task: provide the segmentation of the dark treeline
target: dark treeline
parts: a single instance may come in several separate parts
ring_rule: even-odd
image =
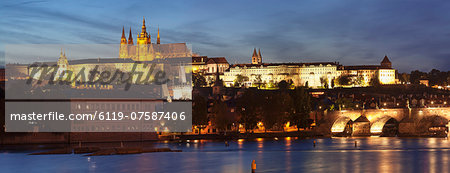
[[[251,131],[256,128],[260,121],[266,130],[282,130],[287,122],[292,126],[296,126],[298,129],[303,128],[309,128],[314,121],[309,117],[312,110],[312,104],[311,97],[308,93],[308,89],[301,87],[293,89],[266,90],[248,89],[243,89],[236,94],[235,98],[227,100],[221,99],[212,99],[211,104],[207,104],[207,99],[198,94],[194,94],[193,99],[193,124],[201,129],[206,127],[209,121],[214,126],[221,131],[231,130],[235,126],[241,124],[246,131]]]
[[[419,80],[424,80],[422,79],[429,80],[430,87],[431,86],[436,85],[445,86],[450,85],[450,71],[444,72],[446,71],[440,71],[436,69],[433,69],[429,72],[423,72],[416,70],[408,74],[409,73],[399,73],[398,76],[399,80],[406,83],[409,82],[412,84],[419,84]]]

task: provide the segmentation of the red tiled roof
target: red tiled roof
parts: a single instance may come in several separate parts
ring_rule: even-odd
[[[215,63],[216,64],[223,63],[227,63],[228,65],[227,59],[226,61],[225,57],[212,57],[214,58],[209,58],[209,61],[208,59],[207,64]]]
[[[324,66],[329,65],[327,64],[334,65],[340,65],[334,62],[314,62],[312,63],[271,63],[253,64],[233,64],[232,67],[258,67],[262,66],[266,67],[269,66],[278,66],[282,65],[295,66],[304,66],[302,65],[308,66],[313,65],[317,66],[321,64]]]
[[[344,70],[376,70],[381,68],[381,66],[377,65],[358,65],[356,66],[343,66]]]
[[[206,56],[194,56],[196,57],[192,57],[192,62],[200,63],[201,62],[206,63],[208,61],[208,57]]]

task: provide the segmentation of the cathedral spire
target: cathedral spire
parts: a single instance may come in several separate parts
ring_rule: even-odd
[[[141,33],[138,33],[137,40],[137,44],[147,44],[151,43],[150,40],[150,35],[147,33],[146,28],[145,21],[145,17],[143,17],[143,21]]]
[[[122,33],[122,37],[120,38],[125,38],[124,27],[123,25]]]
[[[252,64],[258,64],[258,60],[259,58],[255,47],[253,53],[251,60],[252,59],[251,63],[252,61]]]
[[[258,57],[256,50],[256,48],[254,48],[254,51],[252,57]]]
[[[145,18],[144,16],[143,21],[141,33],[141,37],[147,37],[147,35],[145,23]]]
[[[262,59],[261,52],[259,48],[258,50],[258,56],[261,60]]]
[[[131,29],[131,26],[130,28],[128,42],[128,44],[133,45],[134,44],[133,41]]]
[[[159,26],[158,27],[157,40],[157,44],[160,44],[160,39]]]
[[[124,25],[122,31],[121,44],[126,44],[127,42],[124,31]]]

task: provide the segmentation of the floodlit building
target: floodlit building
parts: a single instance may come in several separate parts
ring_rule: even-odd
[[[76,81],[85,82],[89,80],[90,72],[95,69],[100,72],[106,71],[110,72],[110,77],[120,78],[114,75],[123,72],[133,72],[142,73],[141,78],[134,74],[131,81],[135,84],[144,83],[153,79],[154,72],[163,71],[167,74],[173,73],[171,81],[181,81],[186,84],[186,80],[182,77],[178,77],[180,73],[178,69],[185,68],[186,72],[190,72],[190,59],[192,56],[191,49],[184,43],[178,43],[160,44],[159,28],[156,43],[152,43],[150,35],[146,30],[145,20],[144,18],[141,33],[138,35],[136,45],[135,45],[130,31],[129,38],[125,39],[125,33],[123,27],[118,57],[112,58],[71,59],[67,57],[65,51],[61,50],[60,58],[53,62],[36,62],[32,64],[6,65],[18,73],[7,76],[13,77],[25,75],[35,79],[40,79],[41,74],[51,74],[56,69],[56,73],[54,80],[58,80],[71,81],[74,86]],[[97,75],[95,79],[100,77]],[[189,73],[182,73],[185,74],[191,74]]]
[[[124,59],[131,59],[135,61],[151,61],[155,59],[167,58],[180,57],[190,57],[192,56],[189,49],[184,43],[160,44],[160,38],[159,27],[158,30],[156,43],[152,43],[150,33],[147,32],[145,22],[145,18],[144,18],[140,33],[137,36],[137,41],[135,46],[132,36],[131,27],[130,30],[128,40],[126,39],[125,34],[124,28],[123,27],[119,53],[119,58]]]
[[[380,84],[395,84],[397,83],[396,76],[396,70],[392,68],[392,64],[387,56],[385,56],[380,64],[381,65],[370,65],[348,66],[342,66],[340,72],[340,76],[345,76],[345,75],[349,76],[353,78],[353,80],[361,80],[359,84],[359,86],[370,86],[372,80],[378,80]]]
[[[378,79],[381,84],[395,84],[396,82],[395,69],[392,69],[392,65],[387,56],[385,56],[380,65],[345,66],[343,66],[336,62],[324,62],[302,63],[263,63],[260,49],[258,52],[254,48],[251,60],[251,64],[237,64],[231,65],[229,69],[223,74],[223,78],[224,85],[228,87],[237,86],[249,87],[272,88],[276,87],[277,83],[284,81],[291,83],[295,86],[308,86],[314,88],[329,88],[333,86],[369,86],[372,80]],[[339,78],[344,76],[349,77],[351,84],[340,84],[335,81]],[[355,80],[361,80],[356,83]]]
[[[212,85],[215,82],[216,78],[216,73],[218,73],[220,77],[220,79],[223,79],[224,72],[229,69],[230,65],[228,62],[225,57],[217,57],[197,56],[193,56],[192,59],[192,72],[194,73],[198,73],[204,76],[208,84],[208,85]]]

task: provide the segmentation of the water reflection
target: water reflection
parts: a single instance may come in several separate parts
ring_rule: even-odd
[[[244,139],[239,139],[237,140],[238,144],[238,148],[240,149],[243,149]]]
[[[27,172],[27,167],[31,167],[37,172],[64,172],[69,169],[73,172],[209,172],[249,172],[251,161],[256,160],[258,172],[416,172],[447,172],[450,168],[450,147],[448,139],[436,138],[394,138],[371,137],[367,138],[347,138],[313,139],[278,138],[278,140],[258,138],[253,140],[249,139],[241,139],[229,142],[229,147],[225,146],[223,141],[215,141],[193,140],[188,143],[164,142],[153,144],[157,147],[167,147],[184,150],[180,153],[150,153],[134,155],[123,155],[96,157],[85,157],[81,155],[59,155],[31,156],[26,153],[14,152],[0,153],[0,164],[1,172]],[[358,147],[354,148],[354,141],[358,141]],[[312,146],[315,139],[316,147]]]

